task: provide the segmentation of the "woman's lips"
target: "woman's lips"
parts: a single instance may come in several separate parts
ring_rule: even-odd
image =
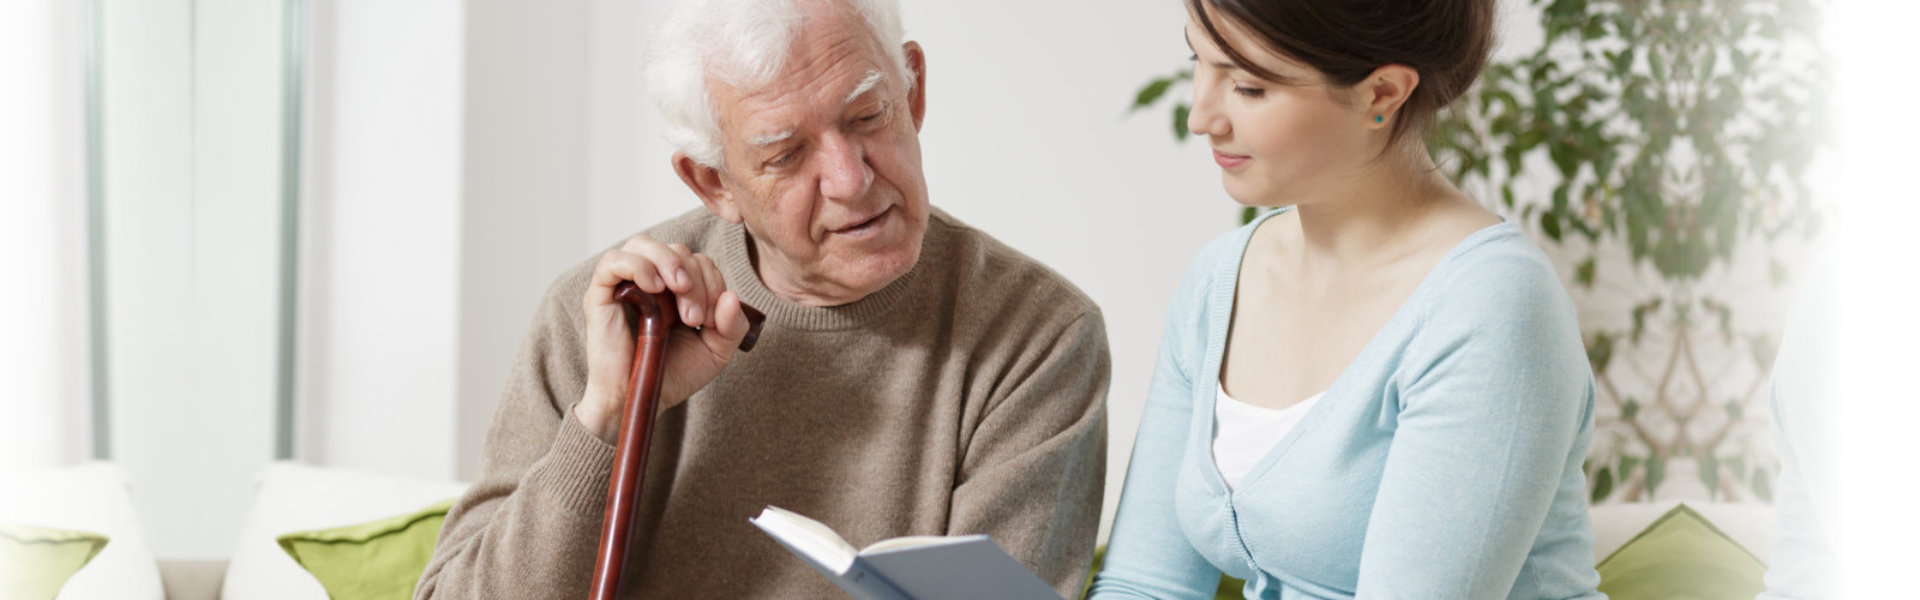
[[[1247,156],[1224,153],[1216,149],[1213,152],[1216,163],[1224,169],[1229,170],[1233,170],[1250,162],[1251,158]]]

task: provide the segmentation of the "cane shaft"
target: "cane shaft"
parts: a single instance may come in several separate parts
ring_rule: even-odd
[[[629,395],[625,404],[611,474],[601,536],[590,593],[590,600],[617,600],[622,594],[622,577],[629,547],[634,535],[635,510],[642,494],[650,436],[653,428],[671,333],[679,323],[675,297],[669,293],[645,293],[627,281],[616,287],[615,299],[634,307],[636,338],[627,388]],[[740,345],[740,351],[749,351],[757,341],[765,316],[743,303],[742,308],[749,321],[749,332]]]

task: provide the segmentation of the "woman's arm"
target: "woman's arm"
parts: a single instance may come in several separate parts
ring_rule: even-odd
[[[1591,420],[1592,378],[1572,310],[1545,258],[1495,254],[1494,260],[1476,260],[1442,288],[1408,348],[1392,442],[1364,541],[1356,591],[1359,598],[1504,598],[1509,595],[1556,498],[1569,484],[1584,499],[1584,478],[1577,477],[1584,452],[1582,432]]]
[[[1212,265],[1202,258],[1190,270],[1188,280],[1169,308],[1154,373],[1129,463],[1127,475],[1102,568],[1093,581],[1088,598],[1210,598],[1222,574],[1191,546],[1175,517],[1174,491],[1193,413],[1190,372],[1181,359],[1186,346],[1205,337],[1201,298],[1207,291],[1199,271]]]

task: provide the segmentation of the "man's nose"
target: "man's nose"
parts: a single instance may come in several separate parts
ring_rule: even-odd
[[[828,135],[823,141],[823,169],[820,175],[820,191],[825,198],[837,200],[848,200],[863,197],[872,183],[874,175],[872,168],[866,163],[863,148],[841,135]]]

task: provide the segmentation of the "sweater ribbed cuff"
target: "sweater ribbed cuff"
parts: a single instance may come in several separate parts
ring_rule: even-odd
[[[600,516],[604,511],[610,480],[610,473],[616,450],[614,446],[606,443],[585,428],[570,409],[563,419],[547,456],[543,458],[529,482],[544,489],[561,503],[569,513]]]

